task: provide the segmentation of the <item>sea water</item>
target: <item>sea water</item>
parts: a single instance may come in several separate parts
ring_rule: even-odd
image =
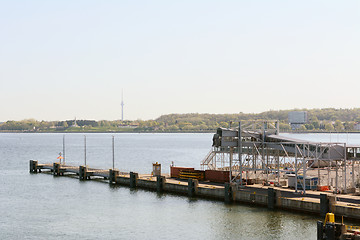
[[[80,181],[76,178],[66,177],[54,177],[48,174],[29,174],[29,160],[33,159],[43,163],[53,163],[63,150],[63,134],[47,133],[0,133],[0,239],[178,239],[316,239],[316,222],[319,217],[284,211],[270,211],[265,208],[238,204],[228,205],[220,201],[205,200],[170,194],[159,194],[153,191],[139,190],[132,190],[127,187],[113,186],[101,181]],[[115,167],[122,171],[134,171],[140,173],[151,173],[153,163],[158,162],[162,164],[162,173],[168,173],[170,164],[199,168],[201,161],[211,149],[212,134],[184,133],[155,133],[137,134],[121,133],[117,134],[97,133],[87,134],[71,133],[65,135],[65,158],[67,164],[80,165],[85,163],[84,135],[86,135],[86,162],[88,166],[107,169],[112,167],[112,136],[114,136],[115,148]],[[330,135],[322,135],[323,139],[319,139],[319,134],[286,134],[286,136],[309,140],[330,141]],[[360,134],[353,134],[337,136],[333,134],[332,141],[340,140],[355,144],[360,142]]]

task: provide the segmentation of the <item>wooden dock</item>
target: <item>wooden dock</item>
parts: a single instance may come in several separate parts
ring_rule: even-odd
[[[285,209],[312,214],[319,214],[323,217],[327,212],[331,211],[340,217],[343,216],[352,219],[360,220],[360,196],[348,195],[341,194],[336,195],[329,193],[314,191],[307,191],[307,195],[301,195],[289,189],[280,187],[270,187],[257,184],[246,186],[240,188],[229,183],[222,184],[209,182],[200,182],[196,179],[190,179],[184,180],[171,178],[167,175],[153,176],[149,174],[139,174],[135,172],[126,173],[115,169],[110,169],[106,170],[102,169],[90,168],[86,166],[73,166],[62,164],[56,162],[49,164],[40,164],[35,160],[30,160],[30,173],[39,173],[43,172],[50,173],[55,176],[75,176],[84,181],[94,179],[100,179],[111,184],[117,184],[127,186],[131,188],[140,188],[153,190],[160,193],[165,192],[173,193],[193,197],[216,199],[228,203],[241,203],[251,205],[257,205],[273,209]]]

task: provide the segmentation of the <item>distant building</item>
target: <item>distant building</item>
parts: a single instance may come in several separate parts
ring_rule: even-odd
[[[288,120],[290,125],[293,131],[294,130],[299,129],[300,127],[308,122],[308,118],[307,113],[306,111],[292,111],[294,112],[289,112],[288,116]]]

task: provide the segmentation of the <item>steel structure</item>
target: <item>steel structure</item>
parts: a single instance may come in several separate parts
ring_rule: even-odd
[[[219,128],[213,138],[213,147],[201,163],[202,169],[225,170],[229,170],[230,182],[235,183],[240,187],[244,184],[249,182],[249,179],[262,182],[267,186],[270,180],[275,182],[275,184],[279,184],[285,180],[289,173],[294,173],[296,181],[295,191],[306,191],[308,178],[311,177],[317,178],[318,185],[325,185],[333,187],[335,192],[347,192],[350,188],[353,192],[359,184],[360,160],[360,146],[348,145],[345,143],[334,143],[312,142],[289,138],[279,135],[279,125],[278,121],[253,121],[249,122],[239,122],[238,128]]]

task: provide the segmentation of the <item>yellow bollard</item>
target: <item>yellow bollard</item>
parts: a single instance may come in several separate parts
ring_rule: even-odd
[[[331,223],[335,223],[335,215],[332,213],[327,213],[325,218],[324,225],[328,222]]]

